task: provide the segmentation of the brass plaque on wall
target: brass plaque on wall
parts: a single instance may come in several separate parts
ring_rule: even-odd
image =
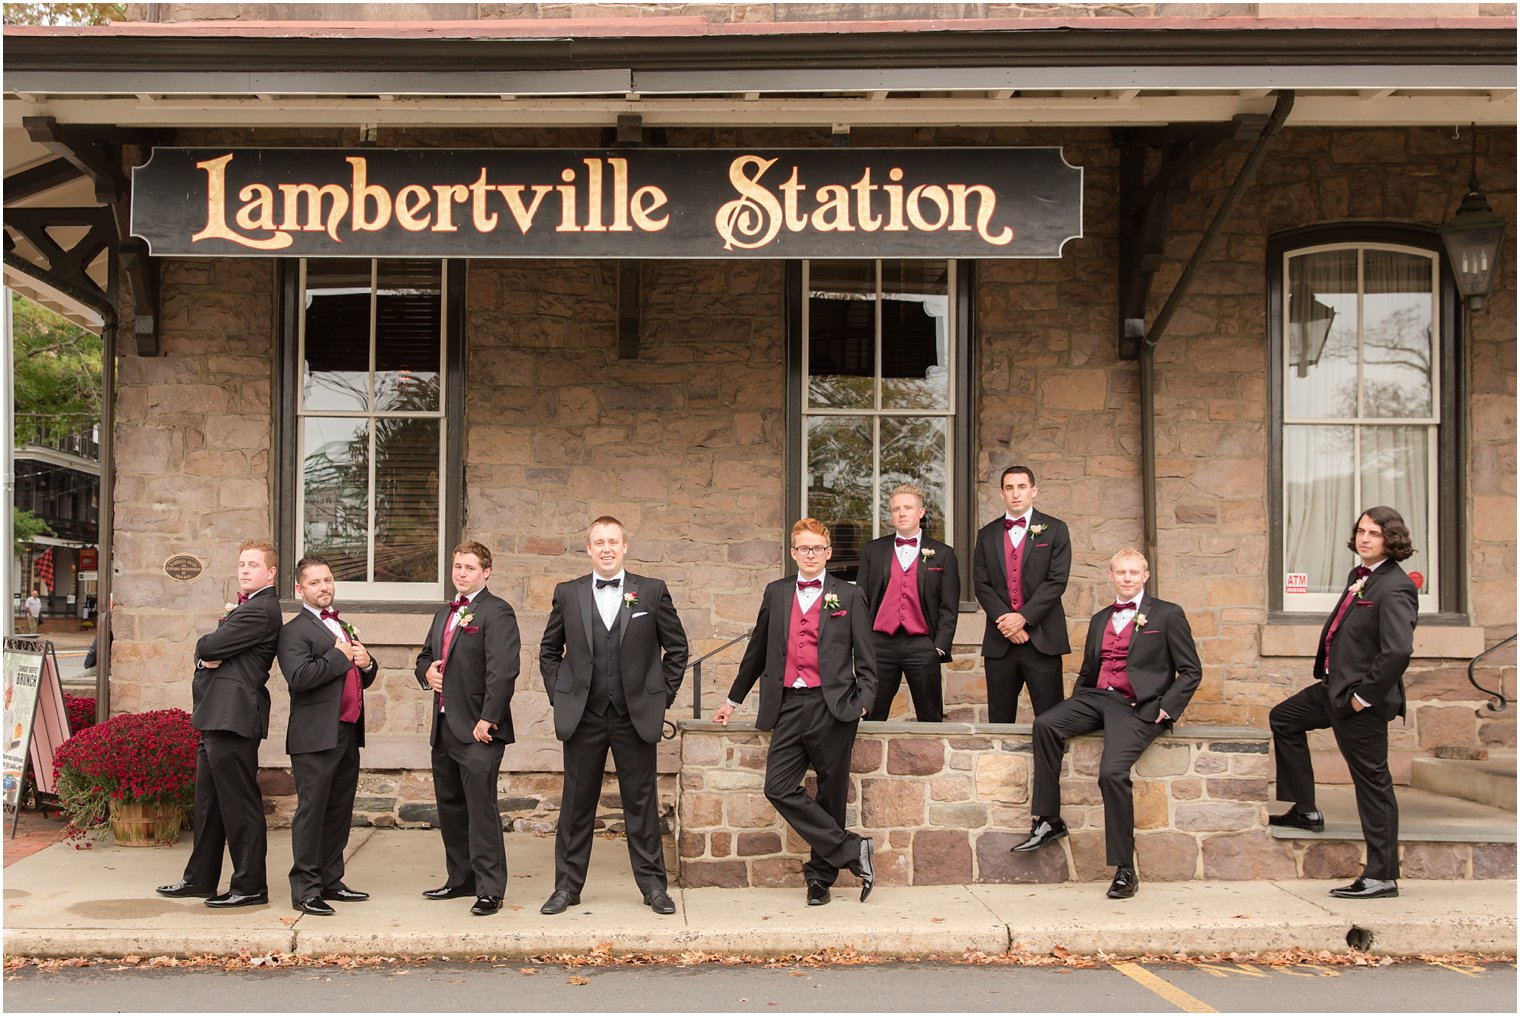
[[[176,580],[189,581],[198,577],[203,571],[203,563],[195,557],[187,554],[179,554],[168,559],[163,566],[165,573]]]

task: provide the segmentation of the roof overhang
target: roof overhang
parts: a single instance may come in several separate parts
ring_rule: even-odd
[[[647,127],[733,127],[1133,125],[1225,121],[1236,115],[1268,113],[1276,89],[1298,93],[1290,126],[1512,124],[1516,122],[1514,18],[1096,18],[717,24],[685,17],[570,21],[121,23],[90,28],[6,28],[5,123],[14,126],[24,116],[51,115],[60,122],[140,127],[294,126],[609,127],[619,115],[638,114]]]

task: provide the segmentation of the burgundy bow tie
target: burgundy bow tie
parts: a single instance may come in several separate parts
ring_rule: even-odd
[[[250,598],[250,594],[245,594],[241,592],[237,594],[237,602],[239,606],[247,602]]]
[[[340,615],[339,609],[323,609],[320,613],[320,618],[324,620],[329,619],[338,620]]]
[[[1113,610],[1116,612],[1126,610],[1131,610],[1136,609],[1136,604],[1132,601],[1128,601],[1124,602],[1116,602],[1113,606]]]
[[[1361,578],[1370,576],[1372,569],[1365,566],[1358,566],[1355,570],[1356,577]]]
[[[1027,526],[1027,518],[1021,517],[1017,519],[1004,519],[1005,530],[1009,530],[1015,527],[1023,527]]]
[[[804,580],[797,583],[798,589],[817,588],[821,589],[822,583],[822,579],[816,579],[812,580]]]
[[[451,613],[469,605],[469,598],[462,595],[449,603]]]
[[[917,538],[904,538],[898,537],[895,541],[897,547],[908,546],[913,546],[917,544],[918,540]]]

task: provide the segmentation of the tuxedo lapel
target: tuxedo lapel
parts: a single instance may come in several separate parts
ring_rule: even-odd
[[[593,631],[594,624],[592,619],[600,617],[594,594],[594,575],[588,575],[581,579],[578,599],[582,616],[582,625],[589,657],[595,657],[595,651]]]
[[[1126,653],[1126,661],[1131,656],[1138,641],[1141,629],[1138,623],[1139,616],[1146,613],[1146,599],[1143,594],[1139,599],[1135,616],[1131,620],[1131,635]],[[1111,621],[1112,606],[1108,608]]]
[[[634,609],[626,602],[626,594],[632,594],[637,596],[638,589],[637,584],[633,576],[625,571],[621,591],[623,595],[620,599],[616,615],[619,632],[619,641],[620,645],[626,635],[630,619]]]
[[[993,544],[988,555],[992,569],[997,579],[996,587],[1006,592],[1008,578],[1005,560],[1007,551],[1006,546],[1008,540],[1007,529],[1002,524],[1007,514],[989,527],[989,541]]]
[[[778,679],[784,688],[786,682],[785,667],[791,615],[796,601],[796,581],[792,580],[780,583],[773,594],[778,600],[772,604],[772,613],[780,622],[771,634],[773,648],[778,652],[782,665],[777,668]]]

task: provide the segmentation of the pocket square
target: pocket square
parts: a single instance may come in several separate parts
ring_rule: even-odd
[[[1357,601],[1356,606],[1361,607],[1370,607],[1375,606],[1375,602],[1368,600],[1361,601]]]
[[[1045,548],[1051,545],[1048,543],[1038,543],[1034,545],[1037,548]]]
[[[831,613],[829,617],[836,618],[844,617],[848,615],[848,610],[840,610]]]
[[[932,572],[940,572],[944,571],[944,567],[929,567],[928,570]]]
[[[470,625],[462,625],[457,630],[457,634],[472,634],[480,632],[480,626]]]
[[[1153,635],[1160,634],[1160,631],[1157,629],[1143,629],[1141,632],[1142,635]]]
[[[649,612],[646,611],[642,612],[638,612],[631,615],[630,619],[636,619],[640,617],[647,616]]]

